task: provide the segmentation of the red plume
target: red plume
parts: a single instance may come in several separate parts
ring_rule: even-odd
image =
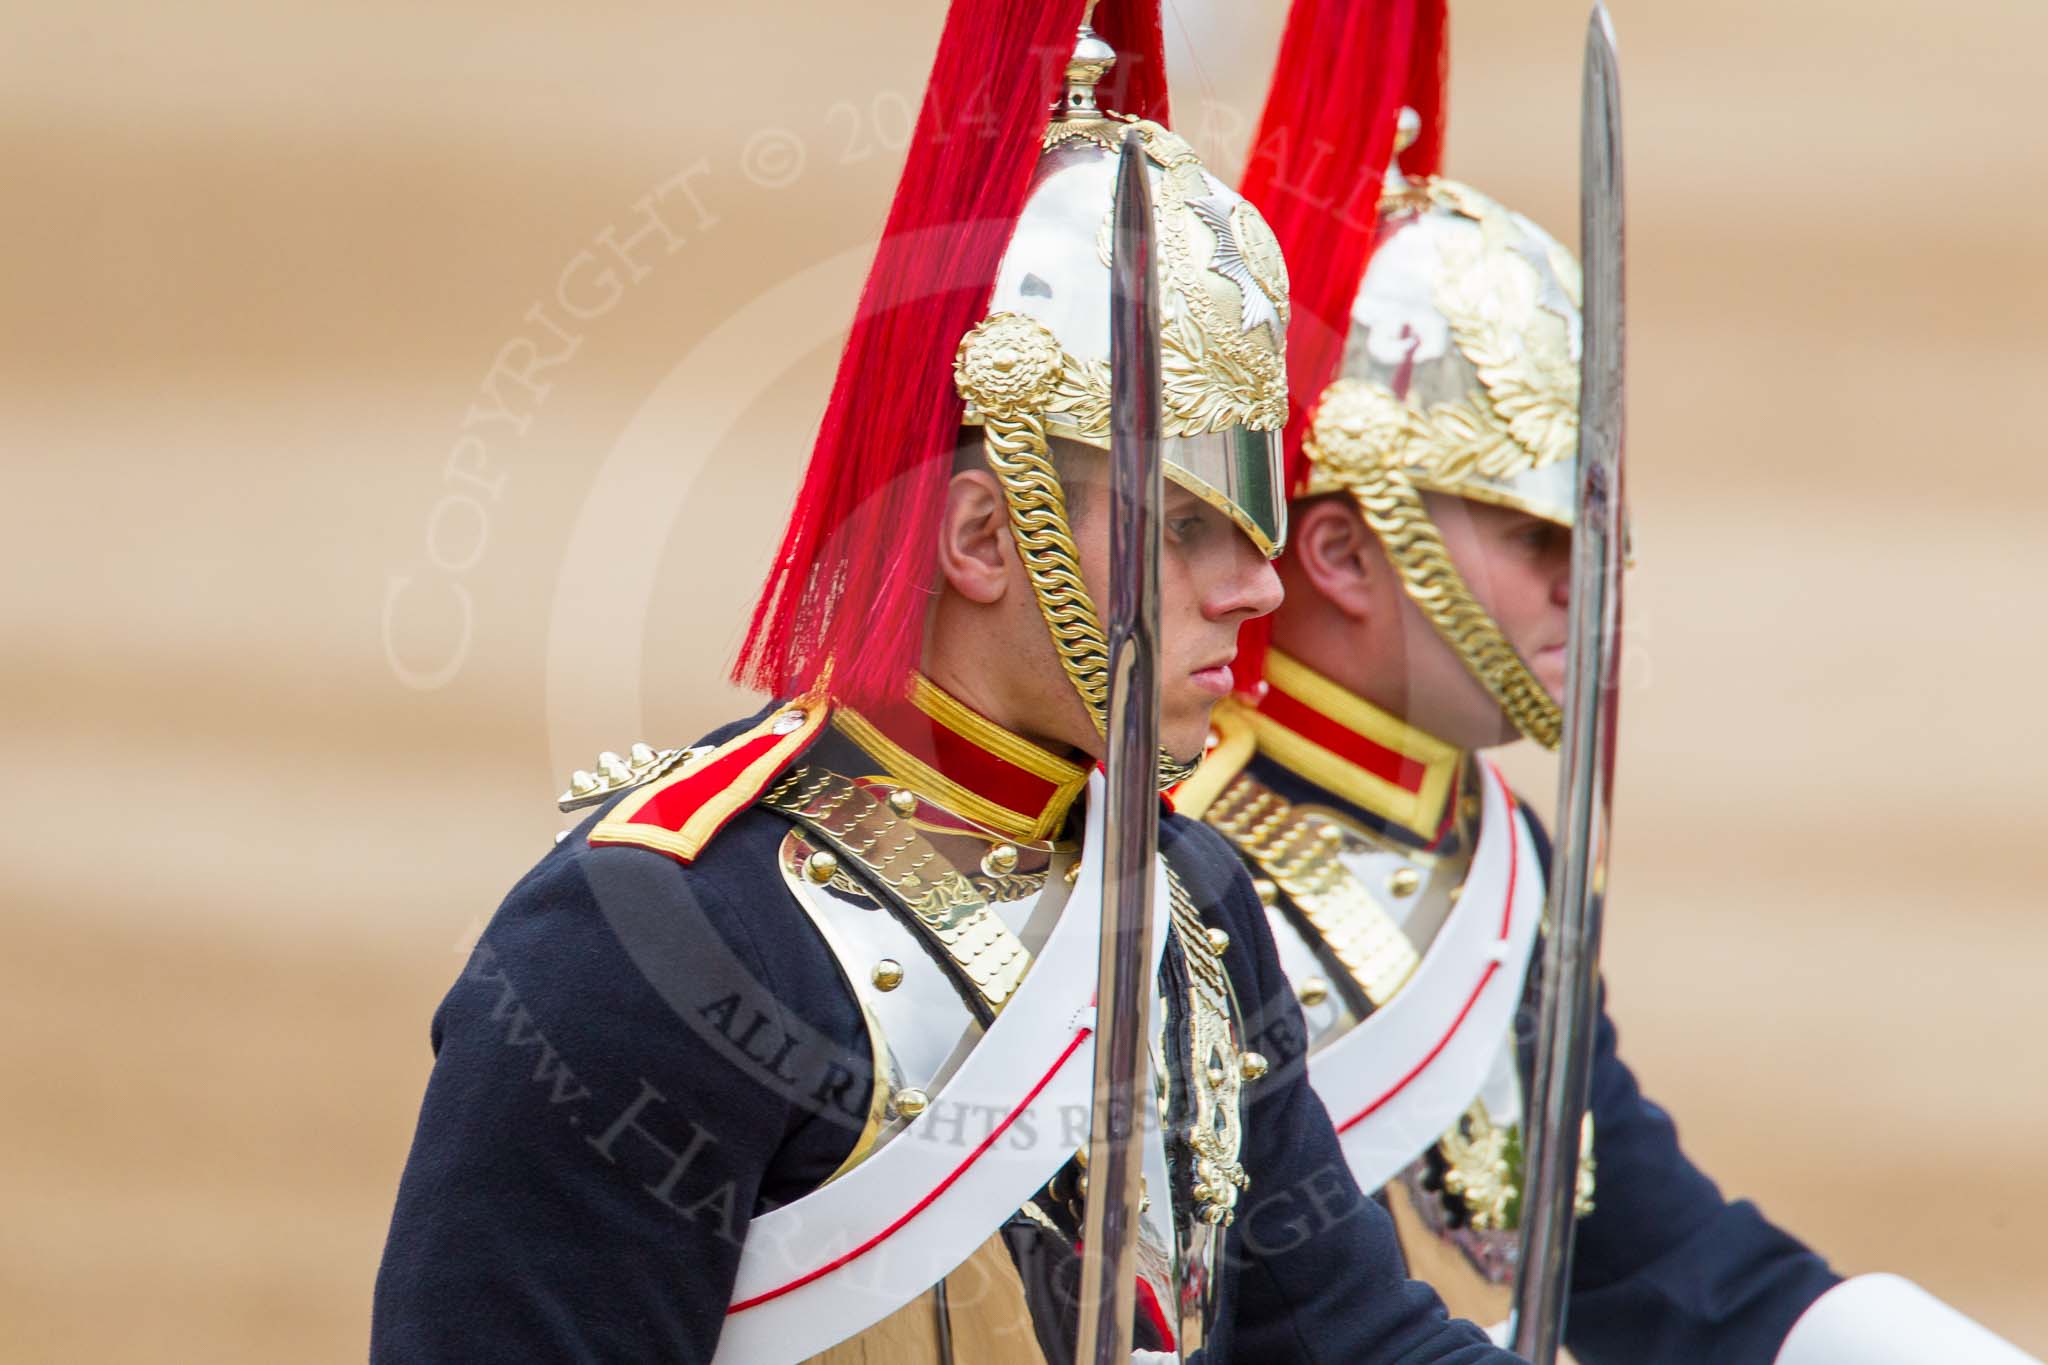
[[[1098,91],[1098,102],[1107,109],[1166,125],[1170,123],[1161,11],[1159,0],[1139,0],[1135,4],[1107,0],[1097,9],[1092,26],[1100,38],[1118,52],[1118,61]]]
[[[829,679],[830,691],[858,708],[894,702],[918,663],[935,573],[934,547],[962,419],[951,366],[960,338],[985,316],[998,267],[1022,207],[1083,13],[1083,0],[953,0],[898,187],[844,351],[803,484],[732,674],[736,683],[785,696],[807,694]],[[1120,50],[1115,72],[1135,112],[1164,115],[1167,102],[1157,0],[1106,0],[1097,30]]]
[[[1299,442],[1317,400],[1336,372],[1345,338],[1349,311],[1376,240],[1379,187],[1392,156],[1398,112],[1406,104],[1423,116],[1422,134],[1402,159],[1409,174],[1434,174],[1441,157],[1445,22],[1444,0],[1297,0],[1290,13],[1273,82],[1243,179],[1242,192],[1259,208],[1278,238],[1290,272],[1292,313],[1289,329],[1289,380],[1293,403],[1287,438],[1290,486],[1299,487],[1304,471]]]
[[[1321,394],[1337,373],[1347,335],[1349,314],[1378,235],[1379,189],[1392,156],[1399,109],[1412,106],[1422,118],[1421,134],[1401,159],[1411,176],[1436,174],[1441,160],[1446,64],[1446,0],[1294,0],[1269,93],[1240,188],[1271,225],[1287,262],[1292,302],[1287,341],[1291,414],[1284,441],[1289,491],[1303,487],[1307,470],[1301,443]],[[1241,631],[1236,674],[1240,687],[1251,688],[1261,676],[1271,618],[1258,618]]]
[[[1415,179],[1441,174],[1446,111],[1445,97],[1448,75],[1448,25],[1445,0],[1428,0],[1418,5],[1404,103],[1421,117],[1417,140],[1399,157],[1405,174]]]

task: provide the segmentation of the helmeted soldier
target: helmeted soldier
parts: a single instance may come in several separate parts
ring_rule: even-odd
[[[1238,697],[1217,711],[1210,756],[1179,798],[1228,838],[1252,871],[1309,1029],[1310,1069],[1355,1176],[1394,1213],[1412,1273],[1433,1283],[1456,1311],[1486,1321],[1506,1317],[1518,1246],[1529,1012],[1550,853],[1543,830],[1480,752],[1523,736],[1556,747],[1565,674],[1581,345],[1580,269],[1554,237],[1482,193],[1436,174],[1441,149],[1444,18],[1442,0],[1297,0],[1243,189],[1273,225],[1292,268],[1290,488],[1295,496],[1281,610],[1247,631]],[[1851,1365],[1933,1359],[2016,1362],[2026,1358],[1901,1279],[1871,1276],[1846,1282],[1746,1202],[1730,1202],[1681,1152],[1671,1120],[1638,1091],[1603,1012],[1596,1029],[1565,1340],[1585,1365]],[[1304,72],[1335,72],[1310,99]]]
[[[949,17],[901,184],[802,490],[737,672],[781,700],[685,749],[636,748],[573,778],[564,808],[595,808],[511,891],[434,1020],[436,1059],[378,1279],[372,1355],[382,1359],[1060,1361],[1072,1353],[1100,898],[1095,877],[1106,667],[1094,598],[1104,585],[1110,392],[1107,241],[1119,144],[1137,129],[1157,221],[1165,467],[1160,732],[1167,753],[1193,758],[1229,677],[1238,626],[1278,600],[1286,273],[1261,217],[1167,129],[1157,5],[1109,6],[1092,32],[1079,1],[959,0]],[[1148,1040],[1156,1057],[1138,1211],[1136,1344],[1157,1358],[1484,1361],[1506,1358],[1402,1272],[1391,1223],[1355,1186],[1298,1064],[1302,1027],[1249,881],[1224,842],[1197,821],[1165,815]],[[1099,86],[1133,117],[1097,108]]]

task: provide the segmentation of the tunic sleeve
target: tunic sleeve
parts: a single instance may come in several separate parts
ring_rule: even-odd
[[[833,965],[772,869],[773,829],[723,835],[717,855],[688,868],[646,849],[591,849],[572,836],[515,888],[489,926],[432,1023],[436,1055],[375,1287],[371,1353],[373,1361],[706,1361],[716,1345],[751,1216],[816,1186],[849,1152],[867,1106],[870,1071],[860,1018]]]

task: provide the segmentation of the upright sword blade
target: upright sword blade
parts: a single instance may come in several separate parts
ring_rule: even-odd
[[[1584,286],[1578,497],[1572,557],[1568,679],[1555,848],[1552,865],[1531,1108],[1525,1124],[1527,1165],[1522,1202],[1523,1237],[1512,1319],[1513,1348],[1536,1365],[1552,1365],[1562,1340],[1575,1222],[1582,1128],[1589,1101],[1614,767],[1622,617],[1622,573],[1627,531],[1623,479],[1624,427],[1624,230],[1618,74],[1613,31],[1605,6],[1596,0],[1588,25],[1583,94],[1581,220]]]
[[[1158,839],[1159,571],[1162,478],[1159,316],[1155,236],[1140,133],[1125,132],[1118,167],[1111,268],[1112,469],[1108,641],[1107,792],[1102,859],[1102,940],[1098,981],[1095,1062],[1076,1360],[1081,1365],[1129,1365],[1133,1328],[1145,1096],[1145,1032],[1151,993],[1147,977]]]

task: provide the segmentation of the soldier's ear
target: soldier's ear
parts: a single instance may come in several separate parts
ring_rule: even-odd
[[[1348,496],[1335,495],[1300,504],[1290,513],[1289,550],[1298,574],[1319,597],[1347,618],[1363,621],[1372,614],[1378,587],[1377,576],[1388,570],[1375,538]]]
[[[977,603],[992,604],[1000,600],[1008,589],[1015,556],[1012,546],[1006,502],[993,474],[983,468],[959,471],[952,476],[939,533],[937,553],[939,568],[949,586],[963,597]]]

